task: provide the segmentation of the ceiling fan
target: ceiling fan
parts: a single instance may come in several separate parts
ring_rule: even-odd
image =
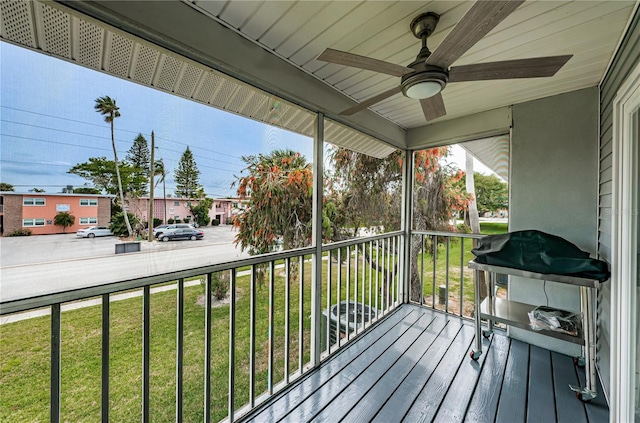
[[[340,113],[343,115],[350,115],[365,109],[372,105],[401,92],[408,98],[419,99],[425,118],[429,121],[447,115],[441,92],[448,83],[470,81],[546,77],[553,76],[573,55],[565,55],[511,60],[450,67],[453,63],[516,9],[525,0],[508,0],[504,1],[478,0],[432,53],[427,47],[427,38],[433,33],[440,18],[438,14],[431,12],[421,14],[414,18],[410,25],[411,32],[422,41],[422,48],[414,61],[406,67],[376,59],[327,48],[318,56],[317,60],[359,68],[401,77],[400,85],[367,99],[356,105]]]

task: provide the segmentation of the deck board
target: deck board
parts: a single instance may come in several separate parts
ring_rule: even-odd
[[[465,421],[470,423],[475,422],[481,423],[494,421],[497,413],[497,409],[509,351],[509,342],[508,338],[501,336],[496,336],[493,340],[489,351],[487,351],[487,357],[466,414]]]
[[[397,388],[390,396],[386,402],[381,402],[379,412],[369,421],[384,423],[397,420],[399,416],[404,416],[412,405],[415,398],[420,393],[447,351],[451,343],[456,337],[460,335],[461,325],[448,321],[440,336]]]
[[[570,385],[579,385],[578,377],[571,357],[553,352],[552,351],[551,356],[554,378],[554,390],[555,392],[557,423],[587,423],[588,421],[585,409],[583,405],[582,409],[565,407],[565,404],[572,402],[576,399],[574,392],[566,388]]]
[[[597,388],[598,396],[589,402],[584,404],[589,422],[605,423],[609,422],[609,410],[604,395],[602,395],[603,389],[598,379]],[[580,386],[586,386],[586,380],[584,367],[578,367],[577,372]]]
[[[310,421],[343,422],[437,421],[442,422],[561,422],[596,423],[608,421],[608,408],[602,395],[585,405],[573,394],[567,384],[584,384],[584,371],[575,367],[571,357],[555,353],[506,337],[504,332],[497,331],[490,340],[483,339],[483,353],[478,361],[472,361],[467,354],[475,347],[475,330],[469,321],[419,306],[404,305],[358,337],[314,371],[305,376],[245,417],[242,421],[265,422],[306,422]]]
[[[468,326],[464,326],[461,330],[459,341],[451,344],[445,356],[440,362],[434,373],[414,402],[411,408],[404,418],[408,421],[430,421],[434,418],[441,403],[451,385],[453,379],[468,352],[474,337],[474,331],[472,327]],[[481,355],[480,360],[485,359]]]
[[[258,409],[259,413],[250,417],[252,421],[260,422],[265,421],[273,422],[281,418],[293,407],[315,392],[334,376],[340,372],[361,355],[384,339],[372,331],[353,341],[352,348],[344,348],[309,376],[276,397],[270,402],[270,406]],[[405,321],[417,320],[421,314],[419,310],[412,308],[401,308],[390,315],[376,326],[376,332],[388,333],[395,332]],[[394,342],[393,335],[388,335],[388,343]]]
[[[351,382],[354,379],[368,368],[369,364],[375,360],[397,342],[405,342],[415,336],[416,327],[413,324],[424,317],[424,323],[431,321],[425,314],[420,314],[415,320],[409,321],[405,320],[384,335],[375,343],[373,347],[368,349],[333,377],[328,380],[320,389],[304,400],[296,407],[288,411],[281,421],[299,422],[304,421],[309,421],[330,402],[340,396],[339,395]]]
[[[420,336],[385,373],[382,377],[373,378],[371,373],[367,375],[367,380],[363,379],[353,384],[348,388],[354,393],[345,397],[344,392],[342,398],[346,400],[342,405],[336,400],[317,417],[322,418],[322,414],[335,417],[336,419],[344,417],[347,412],[351,422],[369,422],[388,398],[390,390],[395,390],[405,378],[421,360],[439,338],[447,323],[446,319],[437,319],[423,331]]]
[[[534,346],[530,346],[529,377],[529,385],[527,407],[527,423],[545,423],[557,420],[555,410],[555,402],[551,366],[550,351]]]
[[[528,373],[529,349],[528,345],[520,341],[515,340],[511,340],[499,402],[496,419],[496,423],[501,423],[524,422],[526,414],[527,390]]]

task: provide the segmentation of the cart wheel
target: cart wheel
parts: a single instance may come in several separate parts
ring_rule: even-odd
[[[470,353],[470,358],[475,361],[477,361],[481,355],[483,353],[480,351],[473,351],[473,349]]]
[[[493,331],[491,330],[483,330],[482,333],[483,337],[487,339],[489,339],[493,333]]]
[[[586,361],[584,357],[574,357],[573,360],[574,365],[578,366],[579,367],[585,367],[586,363]]]
[[[576,397],[581,401],[584,403],[590,403],[593,398],[589,397],[585,397],[584,395],[579,392],[575,392]]]

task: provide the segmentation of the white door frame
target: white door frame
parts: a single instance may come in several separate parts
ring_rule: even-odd
[[[612,235],[611,292],[611,354],[610,373],[611,377],[610,414],[610,422],[634,422],[637,354],[637,345],[636,341],[638,320],[637,301],[637,245],[638,205],[638,112],[640,108],[640,65],[639,63],[619,89],[614,100],[613,152]]]

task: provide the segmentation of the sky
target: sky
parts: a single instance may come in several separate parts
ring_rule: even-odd
[[[85,162],[91,157],[106,157],[113,160],[109,124],[94,109],[95,99],[106,95],[116,99],[121,115],[114,123],[118,159],[124,159],[136,136],[141,133],[151,145],[151,130],[155,133],[156,159],[163,159],[168,170],[166,183],[167,195],[175,191],[174,172],[186,147],[191,148],[200,173],[200,181],[209,197],[235,196],[235,189],[231,185],[244,168],[241,156],[269,152],[275,149],[291,148],[305,155],[309,162],[313,162],[313,139],[207,106],[20,47],[0,41],[0,181],[13,185],[17,192],[27,192],[35,187],[56,194],[69,185],[74,187],[91,186],[89,181],[66,172],[74,165]],[[449,161],[464,169],[464,154],[453,148]],[[483,171],[480,163],[476,162],[476,170]],[[160,185],[154,193],[162,195]]]
[[[111,161],[113,157],[110,139],[110,128],[102,116],[94,110],[95,98],[107,95],[116,100],[122,116],[114,122],[116,146],[119,159],[123,159],[136,136],[141,133],[150,144],[152,129],[155,135],[156,159],[162,158],[169,171],[167,178],[167,193],[175,191],[173,173],[187,145],[192,150],[200,173],[200,181],[209,197],[223,197],[236,195],[231,185],[244,167],[241,156],[268,152],[276,148],[290,148],[300,152],[311,162],[313,153],[313,140],[309,138],[137,84],[0,41],[0,177],[2,182],[12,184],[17,192],[25,192],[36,187],[55,194],[68,184],[78,188],[89,182],[77,176],[66,173],[71,167],[92,157],[106,156]],[[162,194],[159,186],[155,193]]]

